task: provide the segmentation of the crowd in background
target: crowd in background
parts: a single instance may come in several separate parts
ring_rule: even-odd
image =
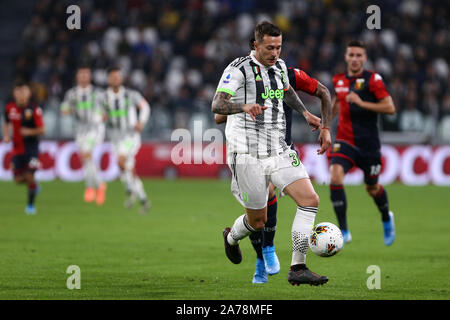
[[[86,62],[92,65],[94,83],[105,87],[107,78],[106,69],[112,65],[118,65],[126,76],[127,85],[139,90],[152,106],[152,115],[143,135],[145,139],[169,139],[173,128],[192,128],[194,120],[202,120],[204,128],[215,126],[210,106],[219,79],[224,68],[237,57],[247,55],[249,51],[248,43],[256,23],[266,19],[272,21],[283,30],[283,47],[281,56],[288,66],[300,68],[326,85],[334,96],[331,79],[335,73],[345,72],[344,55],[346,44],[353,39],[363,40],[367,46],[368,60],[366,68],[376,71],[382,75],[397,108],[395,116],[381,116],[380,126],[383,131],[416,132],[428,136],[430,141],[450,139],[450,126],[449,19],[445,2],[410,0],[363,1],[251,0],[243,1],[221,0],[188,0],[184,1],[152,0],[108,0],[84,1],[38,0],[32,17],[22,36],[23,47],[15,62],[15,74],[28,77],[32,81],[35,97],[44,109],[48,138],[68,138],[72,135],[68,119],[60,119],[59,110],[61,100],[66,90],[74,85],[75,66]],[[316,140],[300,117],[296,117],[293,126],[294,141],[310,142]],[[377,3],[381,9],[381,30],[369,30],[366,25],[367,18],[366,7]],[[76,3],[81,9],[81,30],[69,30],[66,25],[67,16],[66,7]],[[320,114],[320,100],[301,94],[305,104],[316,114]]]

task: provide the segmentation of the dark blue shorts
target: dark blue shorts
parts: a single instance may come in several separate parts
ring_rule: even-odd
[[[359,148],[342,141],[336,141],[331,147],[328,156],[330,160],[330,164],[339,164],[344,168],[344,172],[346,173],[355,166],[361,169],[364,173],[364,182],[368,185],[374,185],[378,183],[378,179],[381,169],[381,152],[377,150],[372,151]]]
[[[39,169],[40,165],[40,163],[38,157],[38,152],[25,152],[24,154],[16,155],[12,157],[12,161],[11,165],[14,175],[20,175],[24,173],[25,172],[34,172]]]

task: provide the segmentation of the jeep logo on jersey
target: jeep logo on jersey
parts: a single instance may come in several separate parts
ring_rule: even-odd
[[[275,90],[271,89],[269,90],[268,86],[265,86],[265,93],[262,93],[261,96],[264,100],[269,98],[272,99],[274,98],[279,99],[283,99],[284,97],[284,91],[281,89],[277,89]]]

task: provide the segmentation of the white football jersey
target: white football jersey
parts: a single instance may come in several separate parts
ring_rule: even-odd
[[[243,112],[232,115],[228,115],[225,132],[227,141],[227,151],[231,152],[251,154],[258,158],[274,156],[288,149],[285,139],[286,131],[286,122],[283,107],[283,101],[284,93],[289,87],[287,68],[283,60],[279,59],[273,67],[267,67],[257,62],[253,50],[249,56],[237,58],[225,69],[218,85],[217,92],[226,92],[232,96],[231,103],[256,103],[267,108],[253,121],[249,114]]]

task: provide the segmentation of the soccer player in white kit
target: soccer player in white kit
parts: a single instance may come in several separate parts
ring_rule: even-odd
[[[141,133],[150,116],[150,107],[148,103],[139,92],[123,86],[123,77],[119,68],[111,68],[108,73],[108,87],[106,91],[105,108],[107,113],[108,133],[113,145],[113,148],[118,160],[118,164],[122,171],[121,180],[125,185],[127,196],[125,203],[125,207],[130,208],[134,205],[137,197],[141,204],[141,213],[147,212],[150,208],[151,204],[144,189],[141,179],[137,176],[135,168],[135,157],[141,145]]]
[[[238,242],[252,233],[263,229],[267,216],[267,200],[270,182],[293,199],[298,207],[292,227],[292,257],[288,280],[292,285],[306,284],[319,285],[327,282],[328,278],[311,272],[306,266],[306,255],[308,247],[308,237],[313,225],[319,202],[319,198],[312,185],[306,170],[296,154],[285,142],[286,123],[283,108],[283,100],[290,107],[304,116],[308,124],[315,130],[321,128],[319,138],[320,148],[317,154],[323,154],[331,144],[331,138],[329,130],[330,110],[322,110],[322,121],[307,111],[288,81],[286,64],[279,58],[281,49],[282,37],[280,29],[269,22],[262,22],[255,27],[255,51],[248,56],[235,59],[225,70],[220,80],[212,105],[212,112],[228,116],[225,132],[227,141],[227,161],[232,173],[231,191],[247,212],[237,218],[231,228],[225,228],[223,234],[226,254],[230,261],[236,264],[241,263],[242,257]]]
[[[75,116],[76,122],[76,134],[75,141],[80,150],[83,166],[86,186],[84,196],[85,202],[92,202],[95,200],[98,205],[102,205],[105,201],[106,195],[106,183],[101,180],[98,169],[93,160],[92,155],[94,148],[104,140],[105,128],[103,121],[103,107],[104,91],[100,88],[96,87],[91,84],[91,71],[89,67],[82,65],[77,69],[76,80],[77,86],[68,90],[61,105],[61,114],[66,115],[71,114]]]

